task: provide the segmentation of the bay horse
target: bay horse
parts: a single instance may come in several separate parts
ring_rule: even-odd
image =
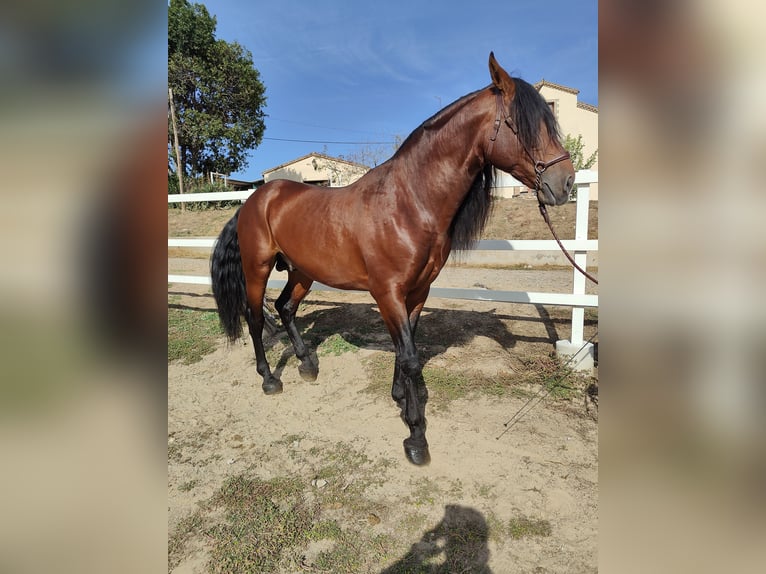
[[[395,369],[391,394],[411,432],[404,442],[405,455],[412,464],[423,465],[430,461],[426,430],[425,406],[428,397],[415,343],[416,326],[432,284],[444,266],[451,251],[468,249],[480,234],[489,216],[494,168],[506,171],[535,191],[540,204],[561,205],[568,200],[575,174],[569,155],[561,145],[558,124],[549,106],[532,85],[507,73],[490,52],[489,67],[492,84],[450,104],[416,128],[390,159],[348,186],[328,189],[286,180],[271,181],[257,189],[222,230],[211,257],[212,286],[222,326],[231,342],[242,336],[242,316],[246,320],[254,346],[257,372],[263,377],[262,389],[267,395],[282,392],[282,383],[270,370],[261,338],[264,325],[263,299],[271,269],[288,270],[288,281],[275,305],[300,363],[298,370],[304,380],[316,380],[319,370],[294,323],[297,308],[315,280],[339,289],[368,291],[375,300],[395,347]]]

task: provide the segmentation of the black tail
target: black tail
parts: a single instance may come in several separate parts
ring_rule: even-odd
[[[242,266],[237,231],[237,227],[239,211],[231,219],[224,227],[215,245],[211,258],[211,273],[213,293],[217,306],[221,324],[229,340],[233,342],[241,336],[243,331],[241,317],[246,315],[247,309],[246,286]]]

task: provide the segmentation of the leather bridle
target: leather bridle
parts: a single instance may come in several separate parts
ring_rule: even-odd
[[[490,137],[490,143],[487,155],[490,155],[499,132],[502,121],[511,129],[517,140],[533,163],[536,176],[535,183],[535,192],[538,193],[539,210],[561,250],[572,265],[593,283],[598,284],[597,279],[580,267],[568,251],[564,247],[553,227],[545,206],[539,199],[539,193],[542,188],[542,175],[548,167],[570,158],[570,153],[567,151],[547,162],[536,160],[531,152],[518,134],[518,130],[514,124],[512,119],[503,106],[502,93],[496,90],[497,114],[493,127],[493,131]]]
[[[542,187],[542,175],[548,167],[567,159],[570,159],[570,153],[565,150],[564,153],[547,162],[536,160],[524,141],[519,137],[517,129],[509,113],[507,113],[503,105],[502,95],[500,91],[496,91],[497,113],[493,128],[493,132],[490,138],[490,146],[487,154],[490,155],[501,125],[501,117],[503,122],[509,127],[519,143],[534,165],[534,170],[536,175],[535,186],[535,191],[540,191]]]

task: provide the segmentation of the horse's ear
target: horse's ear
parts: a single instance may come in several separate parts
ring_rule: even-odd
[[[509,75],[500,65],[495,58],[493,52],[490,52],[489,59],[489,67],[490,73],[494,86],[500,90],[509,100],[513,100],[515,93],[515,83]]]

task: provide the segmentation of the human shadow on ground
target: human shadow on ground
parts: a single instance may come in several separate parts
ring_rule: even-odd
[[[444,517],[438,524],[423,534],[420,540],[412,544],[410,550],[395,563],[381,571],[380,574],[402,574],[414,572],[425,574],[450,574],[458,572],[468,572],[482,574],[493,574],[488,564],[490,554],[488,546],[489,529],[484,516],[473,508],[457,505],[446,505]]]

